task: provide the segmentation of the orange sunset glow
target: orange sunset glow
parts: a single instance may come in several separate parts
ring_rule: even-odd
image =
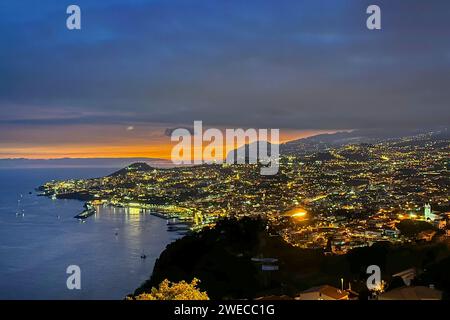
[[[127,126],[115,125],[103,125],[57,126],[48,131],[41,128],[26,128],[22,130],[7,133],[15,140],[14,144],[0,142],[0,158],[18,158],[41,159],[70,158],[119,158],[142,157],[166,159],[170,159],[172,148],[178,142],[172,142],[165,132],[167,127],[159,124],[150,126],[144,125]],[[325,133],[334,133],[334,130],[302,130],[280,129],[280,143]],[[205,142],[204,147],[209,143]],[[228,146],[223,146],[224,150]]]

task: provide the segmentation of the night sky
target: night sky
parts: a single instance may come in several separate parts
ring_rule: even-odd
[[[327,0],[259,1],[213,0],[133,0],[80,0],[68,1],[1,0],[0,6],[0,157],[121,156],[163,156],[168,153],[168,138],[164,133],[167,128],[192,125],[194,120],[203,120],[205,126],[228,127],[281,128],[284,139],[338,130],[369,128],[426,128],[448,124],[450,117],[450,0],[331,1]],[[366,7],[377,3],[382,9],[382,30],[372,32],[366,28]],[[82,30],[69,31],[66,27],[66,7],[71,4],[80,5],[82,12]]]

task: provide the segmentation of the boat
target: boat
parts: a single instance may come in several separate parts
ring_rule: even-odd
[[[74,217],[74,218],[83,220],[88,218],[96,213],[96,209],[92,207],[88,206],[87,205],[86,209],[79,214]]]
[[[17,201],[17,205],[16,216],[23,216],[21,217],[25,216],[24,211],[24,210],[21,206],[21,202],[23,198],[23,196],[24,195],[20,194],[19,199]]]

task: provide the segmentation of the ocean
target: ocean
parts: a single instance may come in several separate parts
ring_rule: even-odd
[[[90,217],[84,223],[72,218],[83,210],[83,202],[76,200],[55,200],[37,195],[34,189],[45,182],[53,179],[84,178],[100,177],[112,173],[116,169],[106,168],[67,168],[49,169],[0,169],[0,299],[122,299],[150,277],[155,261],[166,246],[181,236],[167,231],[166,221],[157,217],[131,209],[101,207],[96,214]],[[66,283],[69,276],[66,272],[69,265],[78,265],[81,271],[81,289],[68,290]],[[18,208],[24,212],[24,216],[16,214]],[[147,259],[140,259],[144,253]]]

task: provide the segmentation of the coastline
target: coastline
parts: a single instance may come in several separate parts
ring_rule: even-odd
[[[2,245],[0,249],[0,281],[3,289],[0,293],[0,299],[53,299],[60,300],[121,299],[147,279],[153,271],[154,263],[166,246],[180,237],[176,232],[167,232],[167,224],[165,220],[149,214],[144,214],[125,208],[100,207],[98,214],[87,218],[84,224],[73,217],[82,211],[84,202],[63,199],[59,201],[36,195],[35,187],[51,179],[64,180],[72,177],[87,179],[93,176],[102,176],[109,173],[108,169],[82,169],[32,169],[0,170],[1,180],[0,236]],[[71,264],[80,266],[82,273],[82,290],[67,290],[66,283],[67,278],[66,269]],[[18,194],[23,194],[20,207],[26,212],[24,216],[16,216]],[[144,261],[139,257],[144,253],[148,256]]]

